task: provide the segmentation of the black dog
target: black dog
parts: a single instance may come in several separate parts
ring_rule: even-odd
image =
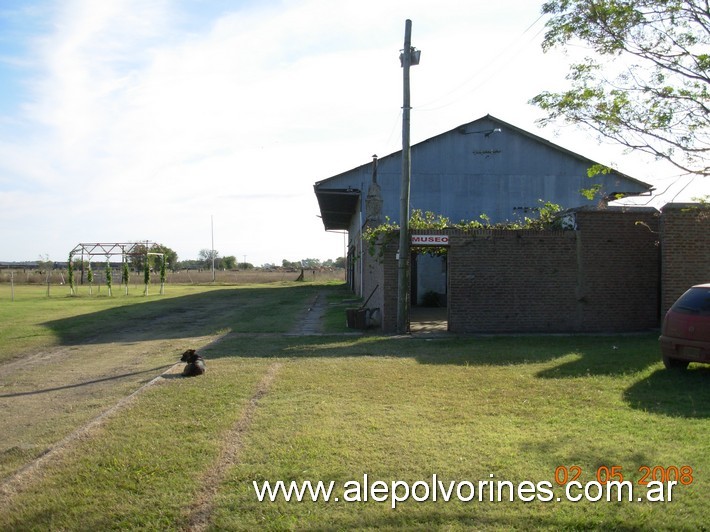
[[[181,356],[181,361],[187,363],[181,375],[188,377],[201,375],[205,373],[206,369],[204,359],[196,353],[194,349],[189,349]]]

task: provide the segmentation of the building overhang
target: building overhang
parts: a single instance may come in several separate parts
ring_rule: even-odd
[[[323,223],[326,230],[347,230],[350,226],[352,216],[356,213],[360,199],[360,190],[350,188],[344,189],[330,189],[320,188],[316,185],[314,188],[318,202]]]

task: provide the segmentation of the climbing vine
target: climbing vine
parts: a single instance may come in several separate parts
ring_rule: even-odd
[[[164,296],[164,288],[166,277],[166,258],[164,254],[161,258],[160,275],[160,294]]]
[[[112,271],[111,266],[109,261],[107,260],[106,264],[105,271],[106,282],[108,290],[108,296],[111,297],[112,295]]]
[[[563,209],[558,205],[548,201],[539,200],[540,205],[537,210],[538,216],[534,218],[526,216],[519,220],[492,223],[487,215],[483,214],[476,220],[465,220],[455,223],[443,215],[417,209],[413,210],[410,217],[409,226],[410,230],[438,230],[450,228],[468,232],[485,229],[512,230],[529,230],[562,229],[561,221],[556,216]],[[384,223],[378,226],[367,228],[362,236],[367,243],[370,255],[381,257],[387,244],[399,237],[395,234],[400,230],[399,224],[393,223],[387,216]],[[411,247],[415,252],[439,255],[446,253],[446,248],[428,247]]]
[[[72,260],[72,255],[70,252],[68,259],[68,281],[70,289],[70,294],[75,295],[74,271]]]
[[[148,295],[149,290],[150,278],[150,269],[148,257],[147,256],[144,265],[144,295]]]
[[[87,277],[89,285],[89,296],[93,295],[93,279],[94,281],[93,271],[91,267],[91,263],[89,262],[88,264]]]
[[[125,295],[128,295],[128,290],[130,274],[129,271],[128,263],[124,260],[122,268],[122,282],[125,288]]]

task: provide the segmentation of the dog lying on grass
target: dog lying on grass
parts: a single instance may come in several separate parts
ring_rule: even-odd
[[[187,363],[182,373],[183,376],[190,377],[204,374],[206,370],[204,359],[199,355],[198,355],[194,349],[189,349],[182,354],[181,361]]]

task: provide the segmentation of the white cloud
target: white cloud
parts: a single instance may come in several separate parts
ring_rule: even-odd
[[[505,0],[486,4],[455,1],[295,0],[238,3],[153,0],[58,0],[40,10],[47,15],[39,35],[27,35],[35,55],[19,57],[0,48],[0,56],[32,66],[30,91],[15,103],[15,114],[0,118],[2,124],[22,123],[21,134],[7,127],[0,128],[0,198],[4,260],[26,259],[47,253],[58,260],[79,241],[157,240],[175,249],[182,258],[195,258],[199,250],[209,246],[210,216],[215,218],[215,246],[223,255],[244,255],[257,264],[310,257],[330,259],[342,255],[342,236],[323,232],[312,183],[369,161],[372,152],[383,156],[400,148],[401,71],[398,60],[406,17],[413,20],[413,45],[422,50],[422,63],[412,70],[412,138],[416,142],[489,113],[531,130],[536,111],[525,102],[538,91],[562,80],[566,69],[559,56],[542,57],[539,47],[541,22],[528,29],[538,17],[539,7],[528,0]],[[581,152],[593,156],[594,146]]]

